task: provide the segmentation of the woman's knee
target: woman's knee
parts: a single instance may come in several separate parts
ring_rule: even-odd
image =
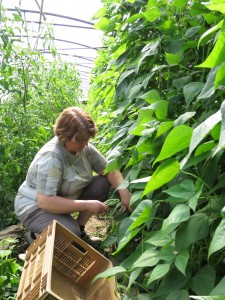
[[[24,220],[23,224],[27,230],[40,234],[38,233],[40,233],[54,220],[58,221],[59,223],[75,234],[79,236],[80,236],[80,228],[78,222],[70,215],[64,215],[48,213],[48,212],[42,210],[38,210],[35,214],[33,214],[25,220]]]
[[[80,236],[81,233],[79,224],[78,223],[75,219],[71,220],[67,220],[60,222],[61,224],[73,233],[78,236]]]
[[[107,176],[97,175],[99,176],[94,176],[92,181],[90,185],[85,188],[82,192],[80,199],[86,200],[90,199],[102,201],[102,202],[106,200],[108,196],[110,187],[110,184],[108,180]]]

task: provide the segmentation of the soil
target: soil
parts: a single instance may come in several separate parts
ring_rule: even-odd
[[[2,243],[0,245],[0,250],[5,250],[9,248],[9,247],[8,243],[4,243],[4,239],[11,238],[16,238],[18,239],[20,244],[19,249],[20,247],[22,252],[24,252],[28,246],[25,241],[24,238],[24,229],[22,225],[20,224],[16,224],[18,225],[13,225],[8,227],[0,232],[0,242],[2,239]],[[103,216],[102,218],[94,215],[95,216],[92,216],[88,222],[85,227],[86,232],[90,235],[99,237],[103,239],[105,238],[109,229],[110,225],[110,221],[106,220]]]
[[[85,227],[85,231],[90,235],[93,236],[97,236],[101,238],[105,238],[107,234],[108,230],[110,226],[110,221],[104,219],[94,215],[95,216],[92,216],[88,222]]]

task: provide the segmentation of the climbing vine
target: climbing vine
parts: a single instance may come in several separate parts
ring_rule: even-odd
[[[204,296],[220,296],[225,294],[224,284],[225,280],[223,252],[225,246],[224,231],[225,222],[221,215],[221,209],[225,206],[224,139],[225,34],[224,19],[225,8],[223,0],[213,0],[209,2],[178,0],[171,1],[163,0],[121,0],[113,1],[103,0],[104,5],[95,16],[97,20],[96,28],[104,31],[104,49],[100,51],[93,74],[92,87],[89,96],[89,107],[95,115],[100,130],[99,139],[100,146],[108,155],[107,171],[120,168],[126,177],[121,187],[129,187],[133,195],[131,201],[133,210],[130,216],[126,214],[118,220],[117,227],[105,241],[105,245],[115,246],[114,254],[121,264],[99,276],[119,275],[121,286],[125,299],[132,299],[131,290],[136,288],[137,299],[190,299],[200,299]]]

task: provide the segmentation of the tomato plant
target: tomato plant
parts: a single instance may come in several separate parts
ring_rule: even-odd
[[[10,17],[7,16],[3,7],[0,7],[1,11],[1,32],[0,47],[1,55],[0,78],[0,92],[1,96],[0,105],[0,133],[1,131],[0,157],[0,229],[17,221],[13,212],[13,208],[14,198],[19,186],[26,177],[26,173],[30,163],[38,150],[43,144],[53,136],[53,125],[58,114],[66,107],[76,105],[81,94],[80,85],[80,79],[75,66],[71,63],[64,62],[57,54],[54,49],[53,36],[46,25],[41,29],[45,38],[43,41],[43,48],[48,47],[52,52],[52,57],[51,61],[47,60],[40,52],[36,50],[29,44],[27,48],[22,47],[22,42],[19,38],[15,38],[15,32],[19,31],[31,34],[25,21],[22,17],[19,9]]]

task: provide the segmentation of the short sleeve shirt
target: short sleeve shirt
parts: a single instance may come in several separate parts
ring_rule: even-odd
[[[55,137],[43,146],[37,154],[29,167],[26,179],[19,189],[18,193],[15,200],[15,210],[18,215],[22,214],[27,209],[32,207],[36,202],[36,197],[37,193],[48,195],[56,195],[72,199],[78,199],[79,196],[84,188],[89,185],[92,180],[93,172],[99,173],[104,170],[107,162],[103,155],[92,145],[90,143],[80,152],[75,155],[69,153],[59,141],[57,137]]]

